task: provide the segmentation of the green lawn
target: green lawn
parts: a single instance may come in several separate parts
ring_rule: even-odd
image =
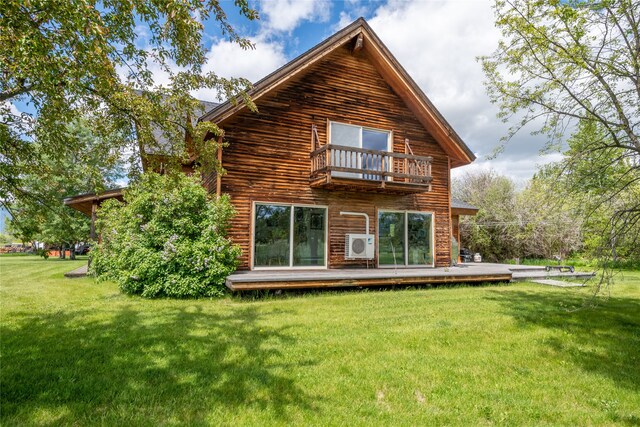
[[[173,425],[177,424],[252,425],[292,424],[312,425],[640,425],[640,272],[627,273],[595,309],[567,310],[582,304],[590,293],[587,289],[563,289],[531,284],[299,294],[260,299],[231,297],[220,300],[146,300],[122,295],[112,283],[97,284],[91,279],[64,279],[62,273],[83,263],[31,257],[0,257],[1,347],[1,425]]]

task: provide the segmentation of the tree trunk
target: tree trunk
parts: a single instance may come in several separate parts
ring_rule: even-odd
[[[76,258],[75,252],[76,244],[77,243],[74,243],[70,245],[70,260],[75,260]]]
[[[65,246],[66,245],[62,244],[60,246],[60,251],[59,258],[61,259],[65,259]]]

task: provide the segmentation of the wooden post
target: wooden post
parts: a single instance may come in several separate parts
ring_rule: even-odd
[[[317,129],[315,124],[312,124],[311,133],[311,154],[315,151],[317,147],[316,140],[317,133]],[[311,174],[313,174],[317,169],[317,164],[316,166],[317,159],[317,155],[313,154],[310,160],[311,166]]]
[[[218,143],[217,152],[218,168],[222,168],[222,135],[219,135],[217,143]],[[218,198],[221,196],[221,172],[217,170],[216,175],[216,194]]]
[[[312,152],[316,150],[318,147],[316,142],[318,138],[317,132],[317,128],[315,124],[312,125],[311,144],[311,150]]]
[[[97,217],[97,210],[98,202],[95,198],[92,202],[91,212],[90,231],[90,239],[95,240],[97,236],[96,237],[96,232],[95,225]]]

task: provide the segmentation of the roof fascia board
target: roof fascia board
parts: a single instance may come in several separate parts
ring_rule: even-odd
[[[461,208],[459,208],[451,207],[451,211],[452,215],[461,215],[474,216],[478,213],[479,209]]]
[[[68,197],[63,200],[65,205],[69,205],[91,201],[100,201],[108,199],[122,196],[124,188],[120,188],[116,189],[108,190],[99,194],[93,193],[84,194]]]

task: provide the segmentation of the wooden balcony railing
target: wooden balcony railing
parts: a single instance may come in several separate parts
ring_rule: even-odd
[[[371,181],[392,182],[396,184],[409,184],[426,187],[423,191],[429,191],[432,179],[431,172],[432,157],[365,149],[354,147],[328,144],[322,146],[311,153],[311,180],[324,176],[330,179],[337,178],[358,179]]]

